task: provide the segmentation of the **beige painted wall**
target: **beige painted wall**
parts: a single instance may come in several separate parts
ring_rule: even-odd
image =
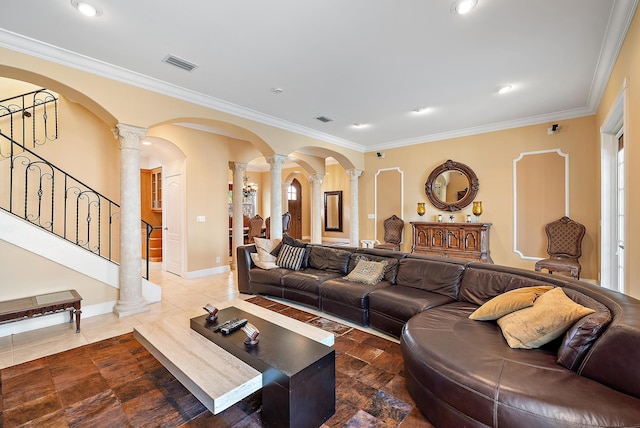
[[[184,220],[185,228],[183,236],[186,246],[186,272],[196,272],[218,266],[228,265],[228,186],[229,160],[226,137],[174,125],[164,125],[151,128],[148,132],[149,136],[161,137],[174,144],[185,154],[185,173],[183,179],[185,194]],[[198,216],[205,216],[205,222],[200,223],[196,221]],[[218,256],[220,261],[216,262]]]
[[[367,218],[367,214],[373,214],[374,189],[373,178],[378,169],[398,167],[404,172],[405,185],[404,206],[406,226],[403,251],[411,251],[411,231],[410,221],[434,221],[438,214],[448,217],[449,213],[438,211],[429,203],[424,192],[426,179],[434,168],[449,159],[468,165],[478,175],[480,187],[476,200],[483,201],[482,221],[493,223],[491,231],[491,255],[495,263],[533,269],[534,261],[521,259],[513,250],[514,234],[513,209],[513,161],[523,152],[557,149],[569,154],[570,184],[570,216],[586,226],[587,233],[583,242],[583,256],[581,260],[584,278],[597,278],[597,249],[599,210],[599,202],[596,189],[600,186],[593,171],[597,170],[596,157],[598,148],[594,116],[561,121],[561,131],[552,135],[547,134],[548,124],[513,129],[386,150],[384,158],[378,158],[375,153],[367,153],[365,159],[366,169],[360,179],[360,235],[360,239],[373,239],[374,221]],[[416,212],[417,202],[426,202],[427,212],[421,219]],[[456,221],[463,221],[471,211],[470,206],[460,212],[454,213]]]
[[[6,300],[34,295],[57,290],[76,289],[83,299],[82,304],[83,307],[106,302],[112,302],[118,300],[118,289],[86,276],[0,239],[0,269],[2,269],[2,285],[0,289],[0,300]]]
[[[640,223],[634,220],[640,217],[640,199],[636,197],[640,183],[640,168],[635,167],[640,164],[640,150],[636,140],[640,134],[640,84],[640,54],[640,14],[637,10],[627,34],[601,102],[596,114],[595,126],[599,128],[605,121],[626,79],[628,83],[626,112],[627,118],[625,125],[625,146],[627,171],[626,184],[627,193],[626,220],[627,239],[625,244],[626,262],[626,275],[627,293],[640,299],[640,242],[635,238],[640,236]],[[601,171],[597,169],[593,173],[599,181]],[[600,153],[598,149],[597,154],[598,164]]]

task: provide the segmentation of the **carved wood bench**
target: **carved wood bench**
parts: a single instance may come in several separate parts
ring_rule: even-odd
[[[75,289],[56,292],[43,294],[0,302],[0,324],[17,321],[29,318],[70,310],[70,322],[72,322],[75,313],[76,323],[76,333],[80,333],[81,302],[82,298]]]

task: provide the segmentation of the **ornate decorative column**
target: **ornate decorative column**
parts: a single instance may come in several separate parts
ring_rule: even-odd
[[[232,237],[232,268],[235,269],[237,265],[237,247],[244,244],[244,236],[243,229],[244,225],[243,214],[243,176],[247,167],[247,163],[241,163],[229,162],[229,167],[233,172],[233,192],[232,196],[233,214]]]
[[[282,238],[282,197],[282,167],[287,158],[286,156],[276,154],[266,157],[266,160],[270,165],[271,180],[270,185],[271,190],[270,211],[271,211],[270,230],[271,238]]]
[[[309,176],[309,180],[311,187],[311,243],[320,244],[322,243],[322,225],[323,203],[321,187],[323,180],[324,174],[315,173]]]
[[[142,262],[140,241],[141,237],[141,205],[140,182],[140,144],[146,133],[147,129],[123,124],[118,124],[113,133],[120,142],[121,180],[121,193],[120,214],[121,220],[120,240],[119,299],[113,310],[120,318],[149,310],[147,304],[142,295]]]
[[[350,220],[351,224],[350,235],[350,246],[359,247],[359,216],[358,203],[359,199],[358,194],[358,179],[362,172],[361,170],[352,169],[348,170],[345,170],[350,179]]]

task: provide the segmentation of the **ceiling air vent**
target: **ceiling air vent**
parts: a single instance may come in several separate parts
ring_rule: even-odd
[[[326,123],[334,120],[330,118],[325,116],[318,116],[320,117],[316,117],[316,119],[322,122]]]
[[[169,54],[161,61],[176,67],[190,72],[199,66],[195,64],[183,59],[173,55]]]

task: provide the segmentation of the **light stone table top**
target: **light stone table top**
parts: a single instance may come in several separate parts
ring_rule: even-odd
[[[182,321],[175,317],[152,323],[134,327],[134,337],[157,359],[201,402],[213,413],[217,414],[256,391],[262,389],[262,374],[191,329],[188,319]]]
[[[212,413],[216,414],[262,388],[262,374],[224,350],[190,328],[190,319],[178,316],[174,316],[155,322],[134,327],[134,337],[157,359]],[[331,347],[334,343],[334,337],[331,333],[245,301],[237,299],[218,304],[219,309],[233,306],[321,343]]]

